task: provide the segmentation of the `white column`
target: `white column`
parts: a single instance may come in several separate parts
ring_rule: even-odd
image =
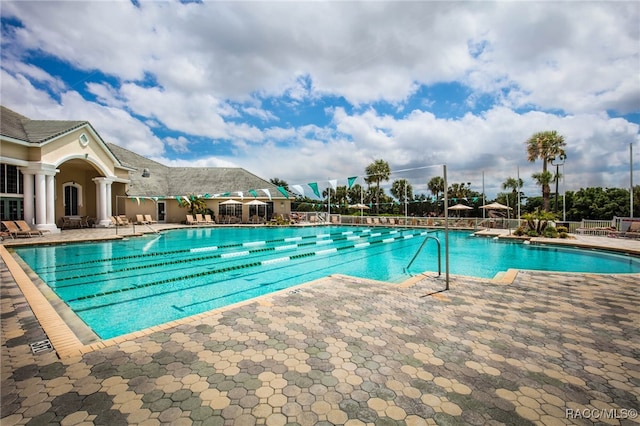
[[[109,217],[111,214],[111,185],[113,180],[109,178],[101,178],[95,178],[97,194],[96,198],[97,218],[97,227],[107,227],[111,225],[111,221]]]
[[[106,185],[106,204],[107,202],[106,211],[107,213],[106,218],[109,219],[109,223],[110,222],[109,215],[110,217],[113,211],[112,202],[112,182],[107,180]]]
[[[24,219],[28,224],[33,225],[35,222],[34,195],[34,177],[33,173],[29,173],[21,169],[23,177],[23,205]]]
[[[55,185],[54,176],[50,170],[45,172],[36,172],[35,177],[35,187],[36,203],[35,207],[36,213],[35,218],[36,223],[35,227],[40,230],[55,233],[61,232],[55,222]]]
[[[53,175],[46,175],[46,221],[47,225],[56,227],[55,220],[55,179]]]
[[[35,216],[36,226],[42,225],[46,225],[46,184],[45,175],[41,172],[36,172],[35,177]]]

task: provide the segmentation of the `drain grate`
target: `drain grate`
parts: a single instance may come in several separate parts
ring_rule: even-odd
[[[32,343],[30,343],[30,346],[33,354],[37,354],[50,351],[54,349],[48,338],[44,340]]]

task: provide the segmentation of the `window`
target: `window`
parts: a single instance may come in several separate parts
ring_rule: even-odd
[[[79,208],[83,205],[82,198],[82,186],[75,182],[71,182],[63,184],[64,198],[64,211],[65,216],[74,216],[79,215]]]
[[[23,178],[22,174],[15,165],[4,164],[0,164],[0,193],[11,194],[23,194]]]
[[[65,211],[65,216],[69,216],[78,215],[78,189],[73,186],[66,186],[64,191],[65,197],[64,203]]]

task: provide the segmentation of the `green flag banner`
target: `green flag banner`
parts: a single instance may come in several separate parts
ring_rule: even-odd
[[[353,177],[348,177],[348,189],[351,189],[357,179],[357,176]]]
[[[256,193],[258,192],[253,189],[251,189],[248,191],[252,196],[253,194],[254,198],[257,198],[258,194]]]
[[[288,191],[282,186],[278,186],[277,188],[288,200],[289,196]]]
[[[315,195],[319,198],[321,198],[318,187],[318,184],[315,182],[311,183],[308,183],[308,184],[312,189]]]

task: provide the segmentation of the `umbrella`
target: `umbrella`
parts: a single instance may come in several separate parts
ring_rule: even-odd
[[[471,210],[474,208],[465,205],[463,204],[457,204],[448,208],[450,210]]]
[[[369,209],[369,206],[366,205],[361,203],[357,203],[357,204],[347,206],[350,208],[359,209],[360,209],[361,217],[363,216],[363,210],[365,209]]]
[[[237,205],[242,204],[241,202],[236,200],[230,199],[227,200],[222,202],[221,201],[220,205],[225,205],[226,209],[225,208],[227,215],[229,215],[229,206],[233,206]],[[235,206],[234,208],[234,214],[235,212]]]
[[[448,206],[448,210],[455,210],[459,212],[458,215],[459,216],[460,216],[460,212],[464,210],[472,210],[473,208],[463,204],[456,204],[456,205],[449,207]]]
[[[512,208],[502,204],[495,202],[490,204],[481,206],[480,208],[482,209],[495,210],[512,210]]]
[[[364,204],[358,203],[359,204],[349,205],[349,208],[361,209],[361,210],[365,209],[369,209],[369,206],[368,206]]]
[[[256,206],[256,216],[260,216],[260,212],[259,210],[260,206],[265,206],[268,204],[264,202],[257,199],[254,199],[244,204],[251,206]],[[265,208],[264,217],[266,217],[266,206]]]

